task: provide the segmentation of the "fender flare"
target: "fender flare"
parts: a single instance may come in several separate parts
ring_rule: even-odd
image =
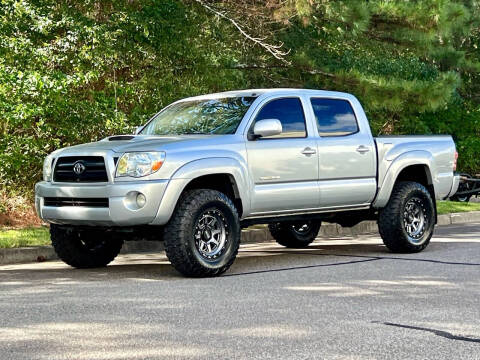
[[[185,187],[193,180],[199,177],[207,175],[224,174],[230,175],[234,179],[238,195],[242,202],[244,216],[250,213],[250,194],[248,190],[249,186],[247,174],[248,170],[247,166],[234,158],[224,157],[214,157],[194,160],[185,164],[175,171],[171,178],[163,196],[156,216],[151,225],[163,225],[168,222]]]
[[[432,184],[435,184],[431,174],[435,174],[435,160],[430,152],[422,150],[414,150],[412,151],[406,152],[395,158],[390,165],[387,170],[382,183],[378,191],[375,199],[372,205],[375,208],[381,208],[385,207],[389,200],[395,184],[400,173],[409,166],[418,165],[423,165],[428,169],[427,177]]]

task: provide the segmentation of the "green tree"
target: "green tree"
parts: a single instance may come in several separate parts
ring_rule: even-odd
[[[480,173],[480,161],[477,155],[480,148],[479,2],[472,0],[344,0],[265,0],[169,0],[147,1],[93,0],[80,1],[66,0],[0,0],[0,191],[32,193],[33,183],[41,178],[42,161],[46,154],[60,147],[96,140],[108,135],[130,132],[134,126],[143,123],[163,106],[181,97],[236,88],[269,87],[299,87],[332,89],[354,93],[365,105],[374,133],[452,133],[458,145],[462,170]]]
[[[251,29],[250,36],[272,46],[283,44],[272,57],[267,48],[243,36],[253,51],[247,52],[242,60],[249,64],[248,69],[257,69],[281,86],[291,86],[332,89],[354,93],[363,103],[369,116],[374,134],[453,134],[460,151],[459,164],[463,171],[480,172],[480,158],[474,155],[480,146],[479,105],[480,96],[479,59],[480,1],[421,0],[415,1],[393,0],[350,0],[346,1],[310,0],[271,1],[263,2],[239,1],[233,5],[231,1],[207,2],[196,0],[212,13],[212,7],[234,21],[240,18],[244,29]],[[260,56],[253,49],[264,51]]]

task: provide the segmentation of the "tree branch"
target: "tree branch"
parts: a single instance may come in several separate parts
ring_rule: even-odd
[[[235,69],[247,70],[250,69],[272,69],[276,68],[295,69],[300,70],[301,72],[310,74],[315,75],[322,75],[327,77],[336,78],[335,74],[315,69],[308,68],[304,67],[292,67],[285,64],[283,65],[264,65],[250,64],[252,65],[244,64],[239,64],[232,67],[230,68]]]
[[[199,4],[211,12],[222,18],[227,20],[236,27],[239,32],[247,39],[260,46],[273,55],[276,59],[280,60],[285,64],[289,64],[291,63],[284,58],[291,50],[285,51],[280,50],[284,44],[282,43],[279,45],[274,45],[264,42],[265,38],[258,38],[248,34],[237,22],[237,21],[229,17],[224,13],[217,10],[213,8],[202,0],[194,0]]]

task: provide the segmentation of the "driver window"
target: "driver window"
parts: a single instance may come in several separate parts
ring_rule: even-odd
[[[302,105],[299,98],[283,98],[281,99],[272,100],[268,103],[260,110],[255,119],[255,122],[260,120],[269,119],[278,119],[282,125],[282,134],[266,137],[266,139],[277,138],[303,138],[307,136],[305,118]]]

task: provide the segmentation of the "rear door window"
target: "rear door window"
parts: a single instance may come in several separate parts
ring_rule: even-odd
[[[338,99],[316,98],[312,98],[311,103],[316,120],[319,135],[323,137],[340,136],[344,136],[356,133],[359,131],[357,120],[352,107],[349,101]]]

